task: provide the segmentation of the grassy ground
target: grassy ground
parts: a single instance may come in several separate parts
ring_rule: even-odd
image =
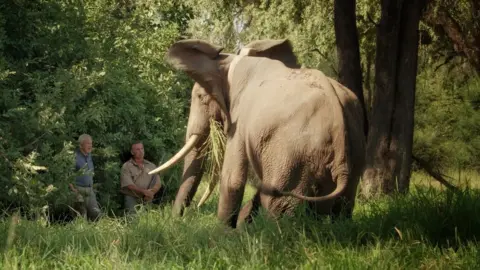
[[[296,218],[282,218],[276,222],[265,218],[263,214],[255,220],[254,224],[235,230],[229,230],[217,224],[215,211],[217,199],[216,194],[200,209],[190,208],[183,218],[173,218],[170,213],[172,206],[166,205],[143,212],[133,218],[105,218],[94,224],[79,219],[69,224],[48,226],[45,222],[11,218],[0,222],[0,247],[3,253],[0,269],[228,269],[411,269],[480,269],[480,246],[475,239],[480,239],[480,191],[474,187],[480,183],[480,176],[471,173],[473,188],[455,195],[441,190],[425,175],[415,174],[410,195],[367,202],[360,202],[355,211],[353,221],[342,221],[332,225],[328,220],[314,221],[304,216],[300,210]]]

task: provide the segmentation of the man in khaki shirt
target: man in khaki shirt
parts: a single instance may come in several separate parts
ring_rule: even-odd
[[[144,148],[142,142],[137,142],[131,145],[131,150],[132,158],[123,164],[121,172],[121,191],[124,195],[125,208],[129,214],[135,212],[135,206],[144,203],[151,203],[154,196],[159,190],[161,186],[160,178],[158,174],[148,175],[148,172],[156,168],[154,164],[149,161],[144,159]]]

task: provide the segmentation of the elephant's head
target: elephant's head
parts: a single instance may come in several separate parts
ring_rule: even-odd
[[[223,126],[228,138],[228,132],[235,132],[230,130],[231,125],[230,114],[230,88],[228,76],[228,71],[236,63],[235,59],[246,56],[267,57],[284,61],[290,66],[296,64],[296,60],[288,40],[261,40],[250,43],[251,48],[240,51],[239,55],[222,53],[223,48],[200,40],[181,40],[171,46],[167,53],[167,61],[177,69],[184,71],[196,82],[192,90],[191,104],[186,135],[186,145],[168,161],[149,173],[151,174],[166,170],[184,158],[183,181],[176,197],[173,210],[174,214],[183,215],[184,208],[189,206],[196,192],[204,171],[203,162],[204,158],[200,150],[210,131],[210,119],[216,120]]]

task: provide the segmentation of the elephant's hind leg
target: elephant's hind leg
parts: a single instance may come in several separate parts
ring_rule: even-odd
[[[269,185],[281,191],[287,191],[299,194],[304,194],[307,189],[307,185],[309,177],[307,169],[301,162],[297,163],[292,160],[286,160],[286,163],[282,164],[277,164],[280,166],[272,166],[271,170],[264,173],[264,182]],[[295,212],[295,208],[301,204],[303,200],[290,196],[274,197],[263,193],[260,197],[262,206],[267,209],[269,216],[275,219],[283,215],[293,216]]]
[[[260,194],[261,193],[257,192],[254,197],[248,202],[245,205],[240,212],[237,224],[237,226],[239,226],[243,224],[248,224],[252,222],[254,217],[258,214],[259,208],[261,203],[260,200]]]

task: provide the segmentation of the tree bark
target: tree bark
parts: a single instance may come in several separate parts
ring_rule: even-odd
[[[365,74],[365,79],[364,84],[367,91],[367,98],[365,102],[365,105],[367,113],[367,118],[370,119],[371,117],[371,113],[373,94],[372,80],[371,75],[371,71],[373,64],[373,53],[369,52],[366,53]]]
[[[356,11],[355,13],[356,0],[335,0],[334,5],[334,22],[336,39],[337,55],[339,63],[339,81],[356,94],[363,108],[364,126],[364,131],[366,135],[368,131],[368,125],[367,112],[365,104],[362,83],[362,73],[360,61],[359,43],[356,22]]]
[[[404,193],[408,192],[410,180],[411,172],[413,137],[415,93],[416,87],[417,66],[419,35],[418,28],[421,15],[425,6],[426,0],[416,0],[414,1],[405,1],[402,11],[402,15],[400,33],[398,59],[398,67],[396,83],[395,107],[393,123],[392,138],[397,140],[396,144],[397,166],[394,173],[394,178],[397,182],[399,192]]]
[[[372,113],[367,144],[367,160],[362,185],[362,194],[367,197],[382,193],[388,194],[396,191],[407,192],[409,187],[412,157],[415,91],[418,53],[418,43],[419,39],[418,28],[420,17],[425,6],[426,0],[382,0],[382,16],[377,33],[377,54],[375,68],[375,98]]]
[[[372,113],[367,140],[366,159],[366,165],[362,181],[362,187],[361,192],[365,197],[369,197],[378,193],[389,190],[393,177],[393,171],[396,166],[396,156],[392,155],[392,151],[396,151],[396,141],[392,141],[392,130],[396,81],[398,51],[401,14],[401,8],[403,4],[403,0],[381,0],[381,18],[377,30],[375,69],[375,95],[373,103]]]

